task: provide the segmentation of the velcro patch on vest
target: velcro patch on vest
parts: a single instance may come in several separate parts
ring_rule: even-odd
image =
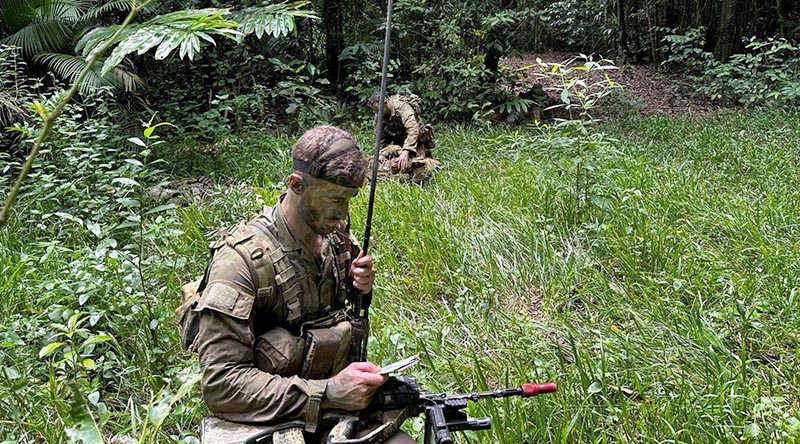
[[[211,283],[199,302],[197,309],[200,310],[207,308],[229,315],[238,319],[248,319],[254,302],[254,296],[238,291],[234,288],[223,283]]]
[[[274,287],[270,285],[271,286],[262,287],[258,289],[257,293],[257,297],[260,298],[269,298],[273,296],[275,292],[274,291]]]

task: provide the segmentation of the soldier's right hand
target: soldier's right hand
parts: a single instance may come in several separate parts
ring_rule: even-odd
[[[372,363],[366,362],[356,362],[349,365],[328,381],[322,403],[322,408],[336,408],[350,411],[363,409],[367,406],[376,390],[388,380],[388,375],[379,375],[380,367]]]
[[[409,167],[410,163],[410,154],[408,150],[402,150],[400,156],[394,160],[394,165],[397,169],[401,171],[405,171]]]

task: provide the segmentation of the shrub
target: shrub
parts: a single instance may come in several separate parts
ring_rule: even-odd
[[[668,35],[664,40],[668,45],[669,56],[663,64],[688,72],[698,89],[712,100],[727,104],[795,106],[800,102],[800,46],[787,40],[770,38],[763,40],[752,38],[745,39],[746,52],[734,54],[725,62],[716,61],[711,53],[702,50],[704,43],[703,28],[690,30],[682,35]]]

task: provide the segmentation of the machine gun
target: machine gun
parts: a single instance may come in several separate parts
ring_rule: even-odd
[[[487,398],[501,398],[514,396],[529,397],[556,391],[556,385],[552,383],[541,384],[527,383],[515,388],[508,388],[464,394],[435,394],[427,390],[420,390],[414,377],[407,376],[392,377],[376,392],[370,405],[357,416],[346,415],[341,417],[328,436],[327,444],[380,444],[396,433],[407,418],[425,414],[426,420],[424,444],[449,444],[453,442],[451,432],[469,430],[485,430],[491,428],[491,419],[487,417],[471,418],[462,410],[467,407],[468,401],[476,401]],[[380,424],[361,437],[354,437],[357,431],[376,422]]]

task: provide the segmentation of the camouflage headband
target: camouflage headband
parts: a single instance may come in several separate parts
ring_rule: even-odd
[[[332,160],[350,152],[359,150],[358,145],[351,139],[341,137],[335,139],[328,145],[328,149],[317,158],[310,163],[293,157],[293,169],[299,171],[309,174],[314,177],[319,178],[324,180],[323,173],[326,167]]]

